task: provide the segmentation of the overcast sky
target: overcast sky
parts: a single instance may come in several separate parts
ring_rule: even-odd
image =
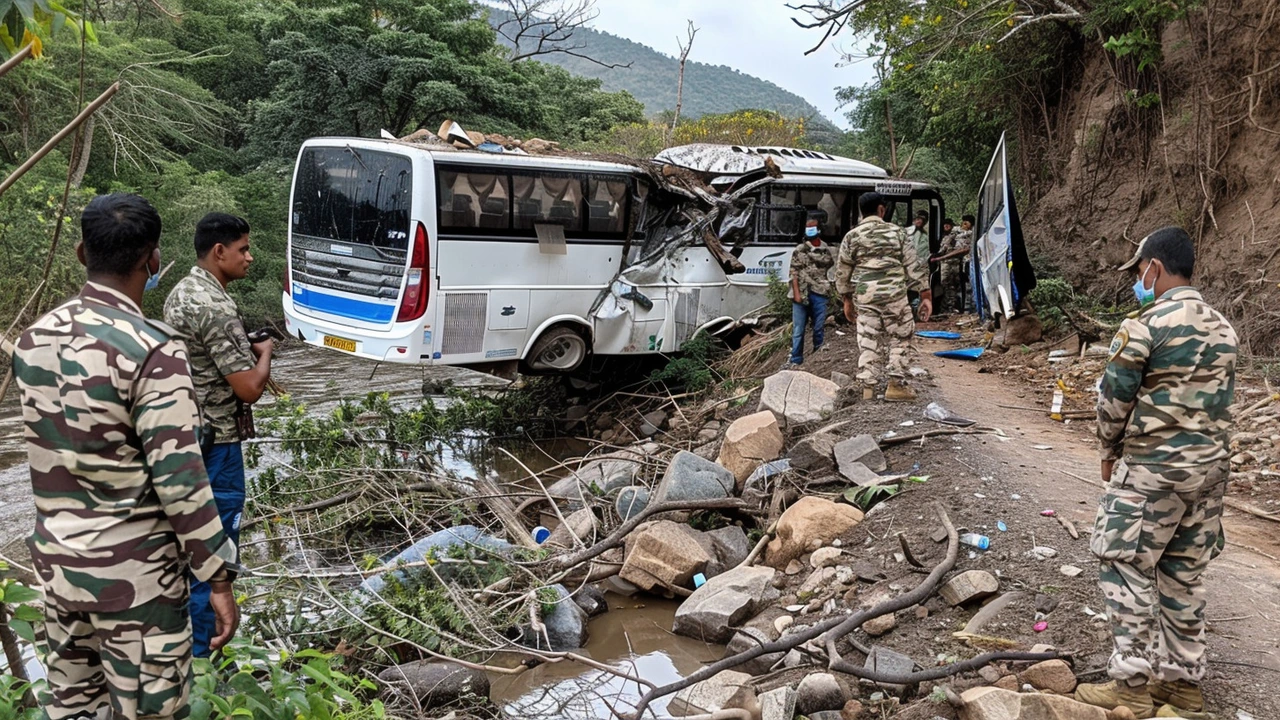
[[[597,0],[599,16],[594,23],[594,28],[647,45],[661,52],[674,56],[679,54],[678,39],[685,36],[687,21],[692,20],[699,30],[689,59],[714,65],[725,65],[774,83],[803,97],[841,127],[848,127],[843,110],[837,110],[836,87],[859,86],[870,81],[874,73],[866,61],[840,68],[841,56],[837,47],[829,45],[810,55],[803,54],[822,37],[821,31],[800,29],[790,19],[798,14],[786,7],[786,0]]]

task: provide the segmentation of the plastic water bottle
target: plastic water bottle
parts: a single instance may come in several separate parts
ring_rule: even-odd
[[[531,535],[536,544],[542,545],[550,537],[551,531],[547,528],[543,526],[537,526],[531,531]]]
[[[990,545],[990,539],[986,536],[974,533],[965,533],[959,537],[959,541],[963,544],[982,550],[988,549]]]

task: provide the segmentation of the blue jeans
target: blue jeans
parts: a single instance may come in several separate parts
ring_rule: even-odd
[[[828,297],[810,291],[808,296],[809,304],[793,302],[793,328],[792,347],[790,359],[791,364],[801,364],[803,360],[803,346],[806,327],[811,321],[813,329],[813,351],[818,349],[824,344],[824,327],[827,311]]]
[[[239,543],[241,519],[245,501],[245,477],[241,443],[214,444],[204,458],[205,464],[224,531],[235,543]],[[216,633],[216,618],[210,602],[211,589],[208,584],[191,578],[190,611],[193,635],[193,656],[207,658],[210,654],[209,643]]]

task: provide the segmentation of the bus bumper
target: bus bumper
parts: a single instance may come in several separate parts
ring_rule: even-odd
[[[376,361],[409,364],[431,364],[431,330],[416,322],[396,324],[389,330],[383,331],[360,330],[356,333],[350,328],[301,314],[294,309],[288,295],[283,295],[283,304],[286,330],[289,335],[307,344],[348,355]]]

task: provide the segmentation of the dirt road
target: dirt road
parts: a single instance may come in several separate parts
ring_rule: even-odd
[[[916,425],[894,429],[904,434],[935,426],[922,418],[923,404],[933,398],[955,414],[1001,429],[1006,437],[966,435],[929,439],[894,448],[889,453],[892,471],[900,472],[916,463],[932,478],[918,493],[944,503],[954,522],[992,537],[992,550],[960,561],[958,569],[982,568],[999,574],[1004,587],[1057,596],[1061,604],[1048,615],[1049,630],[1037,637],[1016,622],[995,623],[985,631],[991,635],[1037,639],[1077,653],[1077,673],[1104,668],[1111,644],[1104,620],[1089,617],[1084,610],[1103,611],[1103,599],[1096,586],[1096,562],[1086,549],[1100,493],[1099,465],[1091,423],[1059,423],[1042,413],[1000,408],[997,404],[1045,407],[1050,399],[999,375],[979,372],[978,363],[935,358],[931,351],[955,345],[922,341],[920,364],[931,372],[934,387],[923,389],[929,397],[916,404],[868,403],[860,415],[881,428],[912,421]],[[1211,670],[1205,684],[1206,695],[1219,716],[1234,718],[1240,709],[1257,718],[1280,718],[1280,561],[1280,525],[1228,509],[1226,516],[1227,549],[1208,569],[1207,586]],[[853,376],[855,341],[848,327],[828,334],[830,346],[802,368],[823,377],[836,369]],[[909,648],[918,658],[947,636],[939,627],[936,632],[917,631],[920,642]],[[1049,560],[1028,559],[1024,553],[1035,545],[1053,546],[1060,554]],[[1049,508],[1078,527],[1080,538],[1074,541],[1057,521],[1040,514]],[[913,518],[913,512],[875,513],[870,517],[896,515],[898,523],[930,520],[924,512]],[[1085,570],[1077,578],[1068,578],[1058,569],[1066,563]],[[1004,522],[1008,532],[998,531],[997,522]]]

